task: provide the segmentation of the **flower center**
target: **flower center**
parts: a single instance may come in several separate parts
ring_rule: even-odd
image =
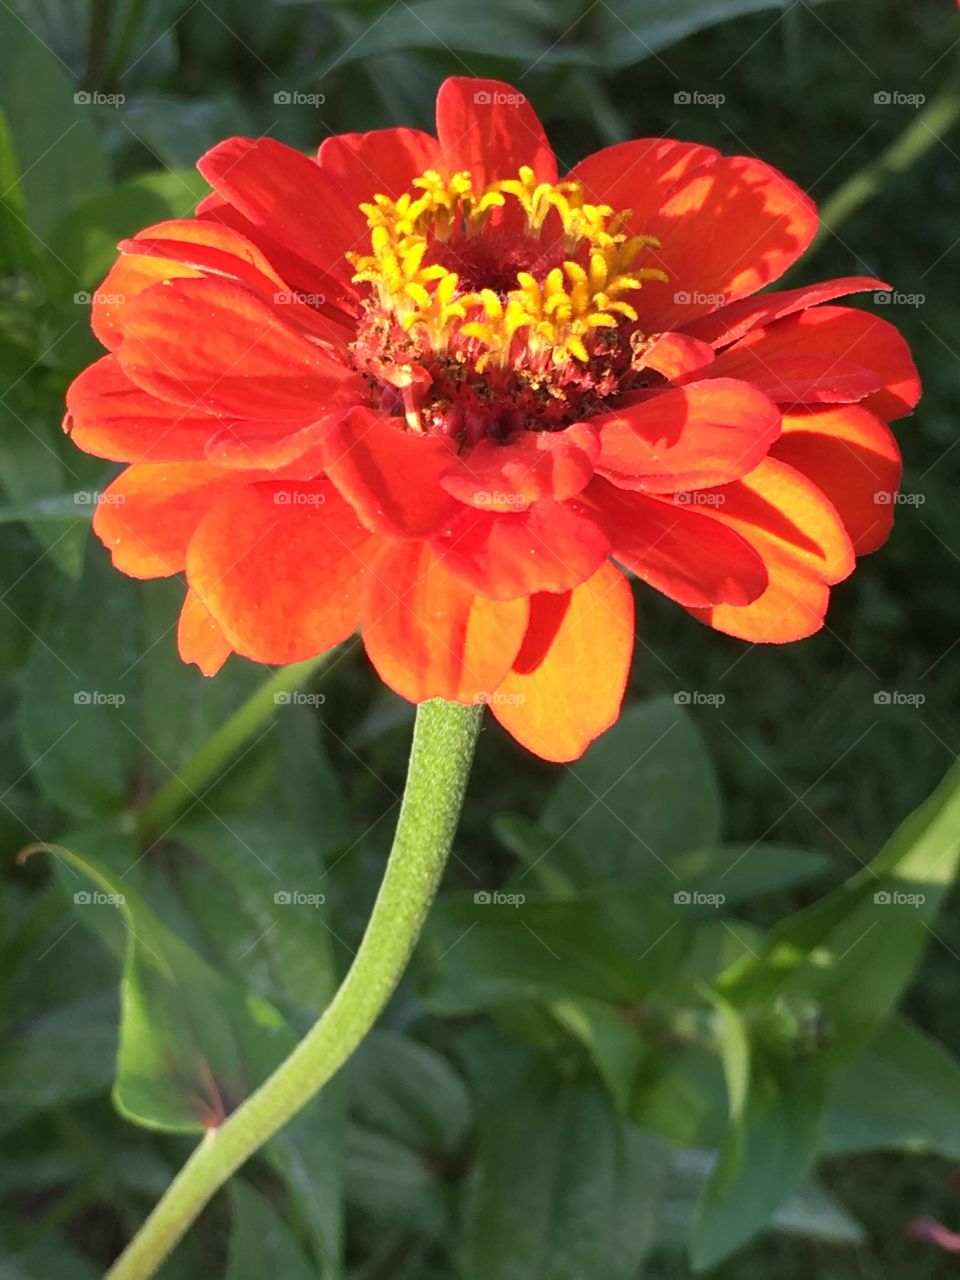
[[[413,181],[413,190],[394,200],[382,194],[361,206],[371,230],[370,253],[350,255],[357,283],[369,283],[370,292],[354,355],[374,380],[400,397],[410,426],[471,435],[565,425],[579,410],[572,401],[588,391],[596,398],[610,393],[617,378],[615,365],[629,362],[629,336],[636,331],[637,313],[629,299],[646,279],[666,279],[660,270],[634,265],[643,248],[658,245],[652,237],[628,235],[624,229],[631,213],[589,203],[579,182],[538,183],[532,170],[524,166],[517,176],[475,192],[469,172],[458,173],[446,180],[431,170]]]

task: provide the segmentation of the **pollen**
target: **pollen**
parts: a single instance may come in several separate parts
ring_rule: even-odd
[[[653,237],[626,233],[631,213],[588,202],[580,182],[539,183],[530,167],[521,168],[518,175],[475,192],[470,173],[461,171],[446,179],[431,170],[413,181],[413,189],[395,200],[381,194],[361,207],[370,228],[370,252],[350,255],[355,282],[370,284],[372,307],[426,353],[454,359],[477,374],[510,368],[541,372],[571,363],[584,367],[610,347],[601,331],[635,326],[638,316],[629,298],[649,279],[666,280],[663,271],[636,263],[643,250],[660,247]]]

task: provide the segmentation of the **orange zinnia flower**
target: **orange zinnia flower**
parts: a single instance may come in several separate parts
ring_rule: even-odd
[[[562,178],[541,125],[522,95],[500,82],[454,77],[439,90],[436,137],[404,127],[326,139],[315,160],[268,138],[225,140],[198,163],[213,188],[193,219],[162,222],[129,239],[93,304],[93,328],[110,353],[80,375],[69,390],[66,426],[80,448],[127,465],[93,523],[121,571],[142,578],[185,573],[188,589],[178,630],[181,656],[213,674],[232,650],[263,663],[287,663],[320,653],[358,629],[381,678],[404,698],[484,702],[519,741],[549,760],[573,759],[618,716],[635,632],[627,570],[716,629],[754,641],[793,641],[821,627],[831,586],[887,536],[900,474],[899,451],[886,423],[914,407],[920,387],[906,344],[889,323],[831,300],[886,285],[860,277],[756,296],[808,247],[818,222],[812,201],[791,182],[762,162],[675,140],[634,140],[599,150]]]

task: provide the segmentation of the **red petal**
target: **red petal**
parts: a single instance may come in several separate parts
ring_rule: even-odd
[[[359,406],[332,425],[324,440],[323,453],[326,472],[369,529],[402,537],[419,537],[436,530],[461,510],[455,500],[441,488],[440,477],[451,462],[453,445],[448,438],[408,431],[400,418],[390,418]]]
[[[618,143],[591,154],[574,166],[567,177],[582,183],[590,202],[609,205],[616,211],[632,209],[629,227],[633,233],[642,233],[659,209],[671,187],[689,171],[718,159],[721,154],[709,146],[666,139],[648,138]]]
[[[885,541],[893,522],[893,499],[899,489],[902,469],[899,448],[889,426],[860,405],[785,414],[783,421],[783,434],[770,453],[810,478],[824,493],[841,516],[857,555],[872,551]]]
[[[200,598],[194,591],[188,590],[179,618],[177,635],[179,653],[184,662],[196,664],[204,675],[211,676],[216,674],[233,651],[221,629]]]
[[[485,700],[507,672],[523,640],[529,612],[527,600],[495,601],[477,596],[445,569],[439,558],[425,543],[386,541],[370,567],[364,612],[363,639],[371,660],[384,682],[400,695],[416,703],[435,697],[469,703]]]
[[[596,470],[622,486],[654,492],[671,492],[701,488],[727,482],[753,469],[768,451],[780,431],[780,413],[767,397],[745,382],[724,378],[712,378],[660,392],[619,411],[599,415],[591,421],[600,430],[601,454]]]
[[[135,463],[124,470],[101,495],[93,521],[93,529],[111,553],[114,565],[123,572],[137,578],[163,577],[179,572],[185,566],[187,546],[197,526],[212,504],[248,483],[247,477],[221,471],[206,463],[148,463]]]
[[[609,554],[609,541],[593,518],[567,504],[543,499],[522,512],[506,514],[461,509],[464,513],[433,543],[446,568],[475,591],[495,600],[507,600],[541,591],[557,592],[569,590],[592,576]]]
[[[139,295],[127,309],[124,341],[118,356],[126,374],[145,390],[170,401],[233,417],[310,421],[354,398],[353,379],[345,367],[283,320],[277,310],[247,288],[224,280],[198,279],[155,286]]]
[[[710,366],[714,359],[713,349],[705,343],[680,333],[668,332],[651,337],[649,346],[639,352],[633,367],[638,370],[650,367],[671,382],[680,382]]]
[[[384,194],[394,199],[412,188],[412,180],[430,169],[436,170],[439,161],[439,144],[434,137],[418,130],[406,128],[389,128],[369,132],[340,134],[326,139],[319,148],[318,161],[321,169],[332,174],[339,184],[348,202],[358,207],[362,202],[371,202],[375,194]]]
[[[764,327],[752,330],[739,342],[725,351],[714,366],[732,374],[741,369],[754,369],[757,358],[767,363],[783,356],[819,357],[837,361],[850,361],[874,372],[881,378],[883,389],[868,396],[863,405],[886,420],[902,416],[913,408],[920,396],[920,382],[906,342],[891,324],[867,312],[844,307],[821,306],[795,314]]]
[[[635,301],[643,328],[662,330],[686,327],[697,317],[753,293],[783,274],[807,248],[819,223],[814,204],[794,183],[766,164],[751,157],[722,157],[687,174],[676,184],[643,230],[659,239],[662,248],[642,255],[640,265],[656,266],[666,272],[667,282],[647,281]]]
[[[677,504],[638,493],[625,493],[598,479],[590,488],[588,496],[597,509],[612,543],[614,558],[650,586],[689,608],[725,603],[743,606],[758,598],[768,585],[768,574],[761,557],[744,537],[711,516],[713,505]],[[693,500],[702,495],[686,495]]]
[[[209,441],[206,451],[206,458],[216,465],[229,469],[275,471],[285,468],[318,446],[329,427],[329,419],[323,419],[304,427],[303,423],[249,420],[232,423],[218,431]],[[323,470],[318,464],[317,471]]]
[[[537,595],[531,598],[529,627],[513,670],[489,699],[492,712],[504,727],[524,746],[546,760],[562,762],[578,758],[592,740],[616,722],[628,677],[634,637],[633,599],[629,582],[608,562],[574,591],[560,595]]]
[[[338,338],[349,341],[354,330],[358,304],[356,289],[351,280],[338,271],[337,276],[329,274],[270,236],[268,228],[257,226],[214,191],[197,205],[196,219],[205,225],[214,224],[232,229],[258,248],[291,290],[310,299],[310,303],[332,327]],[[322,304],[317,300],[321,295],[326,299]]]
[[[246,657],[264,663],[290,663],[322,653],[350,635],[359,625],[362,584],[371,537],[327,479],[310,482],[261,482],[229,495],[205,515],[190,544],[187,563],[188,582],[216,619],[234,650]]]
[[[442,487],[463,503],[493,511],[517,511],[544,497],[562,501],[579,493],[592,477],[600,449],[597,433],[589,423],[575,423],[561,431],[523,431],[503,444],[489,438],[481,440],[467,455],[455,459],[440,481]]]
[[[719,355],[712,369],[718,376],[726,375],[747,380],[776,404],[837,404],[858,402],[881,387],[882,380],[875,372],[853,362],[833,357],[799,354],[774,355],[768,358],[751,350],[735,348]]]
[[[320,312],[326,301],[323,295],[291,289],[260,249],[236,231],[218,222],[191,220],[158,224],[121,243],[119,247],[125,255],[162,259],[177,268],[167,273],[171,278],[198,273],[229,279],[248,286],[269,301],[284,308],[284,318],[322,340],[344,348],[353,335],[352,331]],[[189,272],[179,270],[180,266],[191,268]]]
[[[178,407],[153,397],[130,381],[124,373],[115,355],[109,355],[95,362],[76,377],[67,392],[67,415],[63,426],[79,449],[113,461],[154,462],[203,460],[208,440],[223,426],[219,420],[201,411]]]
[[[194,268],[165,259],[122,255],[117,260],[100,286],[94,293],[91,300],[91,326],[96,337],[111,352],[122,342],[125,313],[129,304],[145,289],[167,279],[198,277],[202,273]]]
[[[251,139],[236,137],[217,144],[198,161],[197,168],[215,190],[256,227],[318,270],[317,292],[326,292],[320,281],[328,273],[347,287],[354,270],[344,256],[369,237],[364,216],[345,196],[338,183],[313,160],[294,149],[269,138]]]
[[[712,627],[738,637],[757,642],[783,643],[807,636],[821,628],[829,599],[828,585],[847,577],[854,565],[853,549],[836,510],[814,483],[785,463],[768,457],[752,474],[718,491],[725,501],[714,509],[714,516],[745,536],[764,558],[770,576],[767,590],[753,603],[741,608],[725,605],[691,612]]]
[[[540,122],[524,95],[505,82],[469,77],[450,77],[441,85],[437,100],[437,129],[442,167],[449,172],[467,170],[472,174],[474,191],[480,191],[497,180],[516,177],[521,166],[529,166],[541,182],[555,183],[558,177],[555,156]]]
[[[685,327],[685,332],[715,347],[722,347],[742,336],[751,329],[806,308],[854,293],[873,290],[885,290],[890,287],[883,282],[869,277],[846,277],[832,280],[809,286],[742,299],[694,321]]]

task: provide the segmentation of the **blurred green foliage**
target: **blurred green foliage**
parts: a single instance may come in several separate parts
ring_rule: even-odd
[[[794,283],[853,272],[878,275],[923,303],[889,307],[914,348],[927,388],[919,413],[900,426],[910,494],[888,546],[838,591],[824,632],[791,649],[760,650],[702,630],[669,601],[639,593],[640,641],[627,712],[618,726],[569,771],[530,759],[492,725],[484,734],[456,858],[416,961],[383,1023],[336,1082],[232,1182],[163,1270],[171,1280],[211,1275],[417,1280],[675,1280],[696,1265],[723,1279],[950,1275],[952,1260],[905,1236],[910,1218],[953,1214],[946,1178],[960,1155],[960,1051],[954,1022],[960,930],[942,901],[954,882],[958,824],[957,773],[891,838],[953,763],[957,735],[960,605],[946,584],[956,580],[960,318],[954,288],[960,138],[932,136],[796,269]],[[916,123],[917,108],[881,97],[951,91],[959,18],[947,2],[703,0],[512,0],[469,8],[448,0],[241,4],[218,0],[39,0],[0,10],[0,835],[3,851],[0,1080],[0,1272],[6,1280],[86,1280],[116,1254],[182,1161],[198,1130],[237,1103],[326,1003],[360,936],[395,819],[412,712],[379,688],[354,647],[335,658],[313,706],[284,704],[160,840],[139,843],[133,815],[265,677],[237,658],[212,682],[181,666],[172,641],[180,587],[122,580],[89,537],[89,516],[112,469],[73,450],[59,430],[65,385],[97,353],[87,308],[123,234],[190,209],[204,191],[192,161],[229,133],[269,134],[310,149],[327,134],[402,122],[429,127],[436,86],[447,73],[499,74],[534,101],[565,163],[621,137],[669,134],[762,155],[824,200]],[[22,846],[54,838],[62,850],[14,863]],[[673,700],[678,689],[712,695],[687,711]],[[874,700],[888,690],[923,695],[923,704]]]

